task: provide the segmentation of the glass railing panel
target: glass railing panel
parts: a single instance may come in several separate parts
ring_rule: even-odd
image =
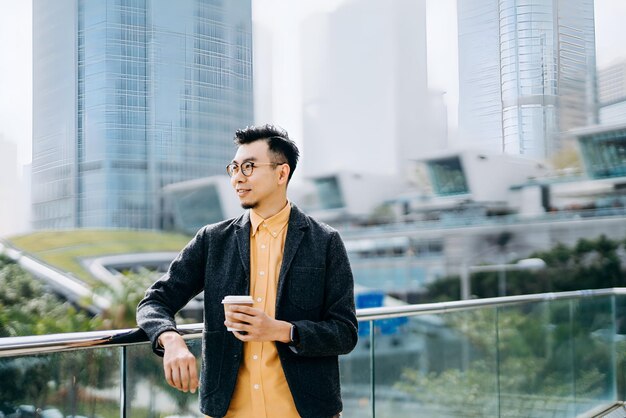
[[[371,321],[361,321],[359,324],[359,339],[356,347],[350,354],[341,356],[339,364],[340,368],[342,398],[344,407],[342,418],[372,418],[371,390],[371,338],[370,333],[371,325]]]
[[[574,369],[573,364],[574,348],[571,344],[573,321],[571,313],[571,300],[530,303],[498,308],[498,333],[499,407],[501,416],[571,417],[575,415]]]
[[[19,418],[49,418],[82,417],[115,418],[120,416],[120,348],[102,348],[71,351],[58,353],[16,357],[0,357],[0,415]]]
[[[583,298],[571,301],[572,307],[572,346],[574,347],[573,372],[575,380],[573,389],[576,399],[575,405],[577,413],[582,413],[601,403],[617,400],[617,389],[615,383],[616,354],[615,343],[616,338],[615,305],[616,299],[612,296]]]
[[[626,296],[619,295],[614,297],[615,301],[615,318],[616,330],[615,340],[616,374],[616,398],[620,400],[626,400]]]
[[[164,378],[161,358],[153,354],[149,344],[133,345],[126,348],[128,389],[127,398],[127,417],[187,417],[202,416],[199,411],[198,394],[183,393],[169,386]],[[340,366],[344,411],[341,417],[348,418],[366,418],[372,416],[370,398],[371,389],[370,368],[370,348],[369,337],[361,336],[357,345],[353,352],[346,356],[341,357]],[[198,368],[200,365],[201,339],[187,340],[188,346],[198,359]],[[359,324],[362,331],[369,329],[367,322]]]
[[[498,308],[499,386],[501,416],[530,414],[530,416],[571,417],[590,410],[595,407],[616,400],[615,374],[615,326],[613,297],[591,297],[577,299],[525,304]]]
[[[359,342],[354,351],[340,359],[345,418],[362,417],[490,417],[527,416],[574,417],[619,399],[626,399],[626,297],[619,290],[612,294],[606,291],[593,295],[592,290],[575,295],[541,295],[527,298],[525,304],[513,298],[504,307],[499,300],[489,302],[469,301],[461,311],[457,302],[437,307],[431,312],[446,309],[448,313],[426,314],[423,309],[421,315],[360,322]],[[46,354],[0,358],[0,416],[57,418],[72,417],[112,418],[120,416],[122,383],[126,383],[127,391],[124,411],[128,417],[199,417],[198,395],[182,393],[168,386],[163,375],[162,360],[153,354],[147,342],[121,348],[109,346]],[[103,343],[114,344],[141,340],[123,333],[111,340],[98,335],[86,343],[80,338],[59,346],[63,350]],[[200,338],[186,341],[197,357],[201,352]],[[372,311],[362,313],[362,317],[371,317]],[[128,366],[122,374],[122,364]]]
[[[497,399],[495,343],[495,316],[493,307],[475,311],[400,318],[395,330],[383,321],[376,321],[377,329],[375,350],[376,362],[376,417],[497,417]]]
[[[149,344],[133,345],[126,348],[128,390],[126,403],[127,417],[135,417],[139,418],[152,417],[170,418],[179,417],[201,417],[198,401],[198,391],[194,394],[182,392],[168,385],[164,376],[162,358],[154,354]],[[186,340],[189,350],[197,357],[198,374],[200,369],[201,359],[201,339]]]

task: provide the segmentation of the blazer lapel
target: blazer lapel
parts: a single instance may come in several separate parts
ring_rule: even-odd
[[[280,302],[283,294],[287,274],[294,257],[304,236],[304,230],[308,227],[308,223],[303,213],[293,204],[289,221],[287,233],[284,246],[283,258],[278,281],[276,301],[276,307],[280,306]]]
[[[251,226],[249,218],[249,213],[246,211],[237,223],[238,228],[235,232],[240,260],[243,266],[246,276],[246,283],[249,284],[250,272],[250,230]]]

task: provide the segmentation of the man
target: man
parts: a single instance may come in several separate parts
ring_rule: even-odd
[[[203,227],[172,263],[167,274],[148,289],[138,307],[137,322],[151,339],[153,350],[163,357],[165,377],[170,385],[184,391],[194,392],[200,385],[200,410],[208,416],[244,418],[337,417],[342,409],[337,355],[349,353],[357,343],[357,323],[354,305],[353,278],[344,246],[337,232],[304,214],[287,200],[287,186],[296,167],[299,155],[297,147],[284,130],[270,125],[237,130],[234,140],[238,150],[227,170],[242,207],[249,210],[239,217]],[[204,290],[204,326],[201,380],[199,385],[195,359],[176,330],[174,316],[192,297]],[[253,306],[233,305],[225,315],[221,300],[228,295],[251,295],[254,301]],[[229,333],[227,326],[241,330]]]

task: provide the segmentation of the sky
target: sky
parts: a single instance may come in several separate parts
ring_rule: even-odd
[[[31,157],[32,49],[32,5],[30,0],[0,0],[0,138],[18,143],[18,159],[21,164],[29,163]],[[271,111],[264,109],[264,113],[273,116],[275,122],[287,127],[293,137],[301,138],[301,112],[299,104],[300,73],[294,69],[301,52],[298,47],[299,27],[303,20],[312,13],[332,10],[344,0],[253,0],[253,22],[259,26],[274,28],[275,34],[268,42],[272,45],[271,59],[262,62],[273,64],[273,74],[282,84],[272,91],[279,92],[271,99]],[[429,87],[445,91],[451,125],[455,125],[458,100],[456,21],[456,0],[427,0],[428,67]],[[625,57],[626,33],[626,0],[596,0],[596,30],[597,64],[602,67],[612,63],[619,57]],[[255,49],[255,54],[264,54],[263,50]]]

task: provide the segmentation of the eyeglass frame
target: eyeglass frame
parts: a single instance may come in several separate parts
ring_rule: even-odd
[[[231,163],[226,166],[226,173],[232,178],[237,173],[235,172],[241,169],[241,173],[246,177],[252,176],[255,167],[260,166],[277,166],[285,164],[288,164],[288,162],[277,162],[263,163],[259,163],[252,161],[245,161],[240,165],[236,163]],[[250,165],[250,171],[247,175],[243,167],[245,165]],[[231,172],[230,167],[233,167]]]

